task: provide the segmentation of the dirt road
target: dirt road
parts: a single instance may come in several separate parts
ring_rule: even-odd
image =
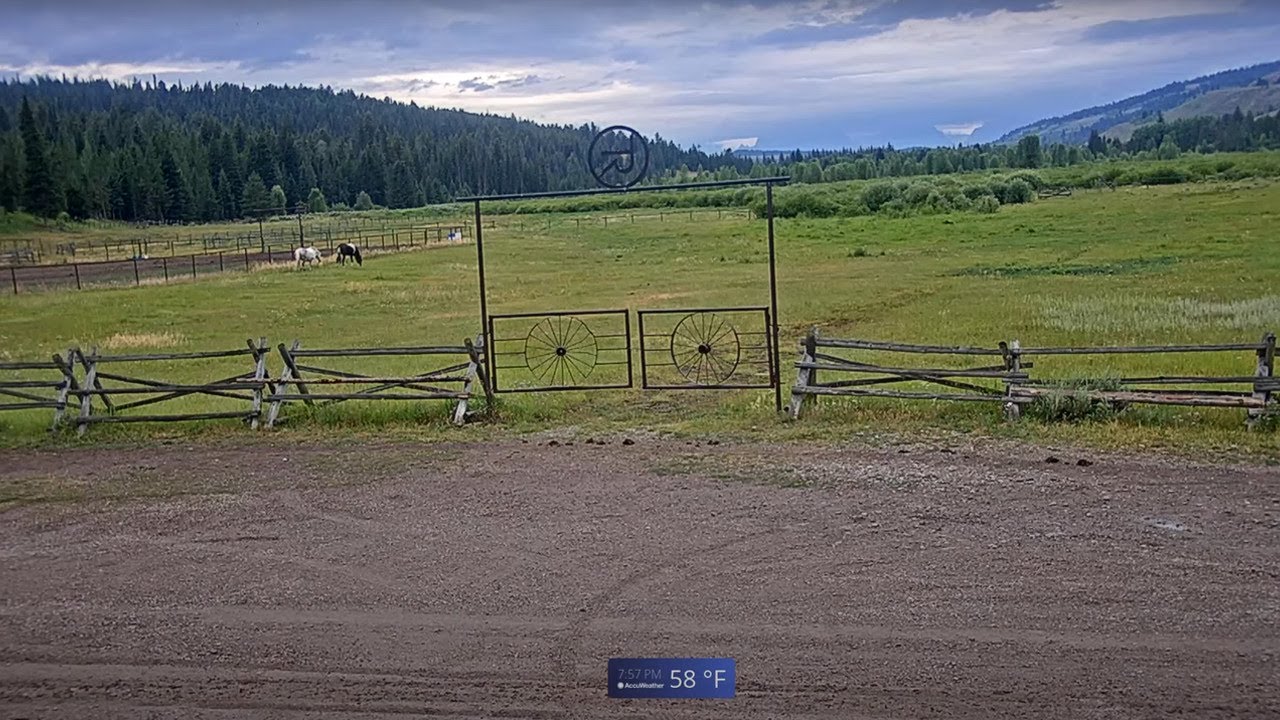
[[[943,449],[738,445],[610,438],[607,444],[513,440],[495,444],[302,448],[266,444],[0,453],[0,496],[56,500],[10,503],[0,516],[0,717],[9,718],[741,718],[998,718],[1277,717],[1280,706],[1280,470],[1010,446]],[[729,656],[738,660],[737,698],[719,701],[625,701],[606,698],[605,662],[615,656]]]

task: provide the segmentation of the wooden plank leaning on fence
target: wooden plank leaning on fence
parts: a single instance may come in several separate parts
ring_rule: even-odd
[[[61,355],[54,353],[49,361],[30,361],[0,362],[0,371],[48,370],[58,372],[57,379],[0,379],[0,400],[14,398],[18,402],[10,401],[0,402],[0,410],[20,410],[49,408],[54,411],[50,432],[57,430],[61,423],[72,392],[79,388],[70,364]],[[42,390],[47,392],[43,395],[38,392]],[[48,391],[52,391],[52,396],[47,395]]]
[[[437,346],[324,349],[304,349],[298,339],[289,347],[278,345],[284,368],[273,393],[266,399],[269,403],[266,425],[269,429],[280,421],[280,412],[286,402],[301,401],[309,406],[324,405],[351,400],[457,400],[458,405],[453,414],[454,423],[460,424],[466,420],[468,402],[473,395],[474,381],[479,380],[487,399],[492,403],[492,393],[483,362],[483,336],[478,336],[475,343],[466,339],[464,346]],[[426,356],[430,355],[457,355],[459,362],[426,372],[396,377],[380,377],[303,363],[304,359],[325,357]],[[340,392],[325,390],[326,386],[371,385],[358,391]],[[453,391],[439,386],[443,383],[462,383],[461,389]],[[295,392],[287,392],[291,384]]]
[[[86,374],[80,388],[73,392],[80,400],[77,433],[83,435],[91,424],[104,423],[163,422],[217,419],[241,419],[254,428],[258,427],[265,387],[271,387],[266,365],[269,348],[265,337],[255,342],[251,339],[246,341],[247,349],[183,353],[102,355],[95,346],[87,356],[79,349],[74,350]],[[252,359],[254,370],[203,383],[185,384],[111,372],[102,367],[107,364],[158,361],[181,361],[246,356]],[[193,395],[202,395],[248,401],[249,410],[170,414],[122,415],[123,411],[170,401]],[[107,412],[103,415],[93,415],[93,397],[100,398]],[[141,399],[123,402],[113,402],[112,395],[119,396],[143,395]],[[110,380],[124,385],[108,388],[103,385],[103,380]]]

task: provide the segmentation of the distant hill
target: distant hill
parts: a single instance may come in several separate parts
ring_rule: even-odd
[[[1280,60],[1243,68],[1230,70],[1185,81],[1176,82],[1148,92],[1109,104],[1085,109],[1070,114],[1038,121],[1011,131],[998,139],[997,143],[1014,143],[1025,135],[1038,134],[1043,143],[1083,144],[1094,130],[1105,136],[1127,141],[1137,127],[1156,120],[1159,115],[1169,120],[1200,116],[1218,116],[1233,112],[1237,106],[1244,112],[1267,113],[1280,108]]]

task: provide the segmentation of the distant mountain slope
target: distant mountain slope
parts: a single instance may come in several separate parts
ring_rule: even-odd
[[[1186,81],[1176,82],[1151,91],[1106,105],[1084,109],[1067,115],[1041,120],[1016,129],[998,139],[997,143],[1013,143],[1025,135],[1039,134],[1043,143],[1084,143],[1092,131],[1125,140],[1131,135],[1134,128],[1163,114],[1167,120],[1204,115],[1219,115],[1232,112],[1238,106],[1245,112],[1265,113],[1280,107],[1280,60],[1243,68],[1230,70]]]

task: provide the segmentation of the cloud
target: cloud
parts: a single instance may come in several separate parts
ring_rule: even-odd
[[[744,138],[739,138],[719,140],[713,143],[720,146],[722,150],[732,150],[742,148],[755,148],[760,138],[756,137],[746,137]]]
[[[220,5],[127,1],[99,6],[83,1],[70,28],[65,13],[32,4],[10,8],[0,29],[0,71],[119,78],[160,76],[165,80],[325,85],[418,104],[518,116],[560,124],[626,124],[682,142],[719,145],[753,136],[766,147],[837,144],[854,137],[902,143],[977,136],[1219,69],[1275,59],[1274,38],[1280,31],[1280,13],[1254,0],[936,0],[778,0],[638,3],[616,0],[580,4],[566,0],[437,0],[431,3],[373,0],[358,5],[314,0],[311,12],[297,13],[281,0],[226,0]],[[981,123],[932,125],[925,117],[985,117]]]
[[[495,85],[485,82],[481,78],[478,77],[460,81],[457,85],[460,92],[465,91],[470,91],[481,92],[494,89]]]
[[[968,137],[973,135],[975,131],[983,127],[984,123],[980,121],[976,122],[953,124],[940,124],[934,125],[935,129],[942,134],[949,137]]]

